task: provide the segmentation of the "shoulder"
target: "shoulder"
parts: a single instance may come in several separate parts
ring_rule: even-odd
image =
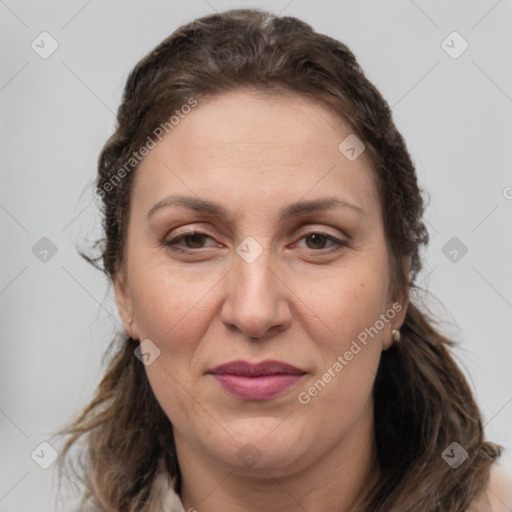
[[[512,449],[505,449],[502,455],[494,464],[491,468],[489,482],[486,489],[483,494],[470,508],[467,512],[508,512],[512,511]]]

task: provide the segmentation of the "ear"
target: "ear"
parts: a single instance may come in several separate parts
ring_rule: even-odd
[[[133,304],[129,289],[127,277],[124,271],[120,271],[117,275],[114,282],[114,288],[117,307],[126,332],[129,335],[131,328],[132,332],[132,338],[137,340],[135,321],[133,318]]]
[[[392,330],[399,330],[404,323],[409,303],[409,283],[404,288],[398,292],[393,294],[388,304],[389,317],[394,316],[390,319],[383,344],[383,350],[389,349],[394,342],[392,334]],[[409,256],[404,257],[402,265],[405,277],[407,275],[407,283],[411,268],[412,262],[412,258]]]

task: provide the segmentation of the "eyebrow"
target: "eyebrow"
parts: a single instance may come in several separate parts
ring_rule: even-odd
[[[342,207],[351,209],[362,215],[366,215],[363,209],[358,206],[331,196],[307,201],[297,201],[281,209],[279,213],[280,220],[286,220],[303,215],[326,209],[337,207]],[[199,212],[226,218],[230,217],[227,211],[221,204],[215,202],[198,198],[187,196],[171,195],[161,200],[150,209],[147,215],[149,217],[162,208],[176,204],[184,206],[192,210]]]

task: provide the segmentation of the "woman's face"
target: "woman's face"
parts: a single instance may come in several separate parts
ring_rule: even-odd
[[[343,444],[355,446],[372,428],[372,389],[381,353],[392,344],[392,329],[401,327],[407,303],[389,295],[389,260],[375,178],[365,152],[355,159],[360,149],[351,138],[339,147],[352,131],[326,108],[296,96],[271,96],[241,91],[201,101],[144,157],[134,181],[124,269],[115,284],[118,307],[127,330],[131,318],[132,337],[142,339],[148,378],[158,401],[172,423],[179,457],[193,450],[200,457],[240,472],[273,469],[283,476],[300,470]],[[297,374],[266,376],[254,377],[209,373],[221,364],[241,360],[254,363],[270,360],[284,362],[298,369]]]

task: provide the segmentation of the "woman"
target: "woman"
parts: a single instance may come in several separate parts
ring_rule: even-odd
[[[497,470],[501,448],[484,440],[480,412],[464,377],[449,351],[454,342],[444,337],[409,295],[421,265],[419,251],[429,240],[422,218],[424,208],[413,165],[385,100],[365,77],[349,48],[295,19],[252,10],[236,10],[201,18],[179,29],[136,65],[127,81],[115,132],[100,154],[96,195],[102,200],[105,236],[100,257],[87,259],[104,270],[114,287],[117,304],[126,332],[92,402],[69,428],[65,455],[82,440],[82,477],[89,505],[104,511],[383,511],[406,512],[510,510],[509,480]]]

